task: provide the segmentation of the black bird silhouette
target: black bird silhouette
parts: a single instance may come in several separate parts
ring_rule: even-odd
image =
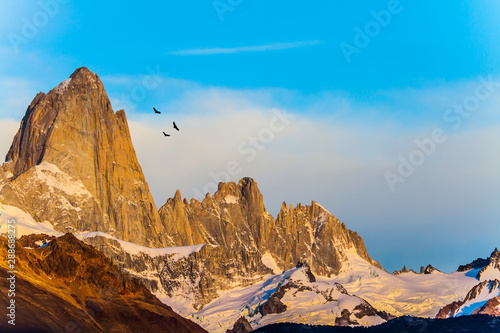
[[[161,114],[161,112],[157,110],[155,110],[157,109],[153,107],[155,114]]]
[[[170,136],[170,135],[164,132],[163,133],[165,137]]]
[[[173,124],[174,130],[175,128],[178,132],[179,130],[179,129],[174,121]]]

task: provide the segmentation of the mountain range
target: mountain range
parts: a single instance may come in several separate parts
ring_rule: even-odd
[[[8,219],[15,219],[18,240],[19,282],[28,293],[19,292],[19,331],[34,329],[39,322],[43,331],[62,331],[69,324],[88,332],[146,332],[175,331],[244,332],[277,323],[289,323],[340,326],[376,326],[403,316],[449,318],[472,314],[498,316],[500,312],[500,252],[496,249],[490,256],[459,267],[456,272],[444,273],[429,265],[418,272],[404,268],[391,274],[369,255],[362,238],[314,200],[308,205],[283,203],[277,216],[273,217],[265,208],[263,197],[255,180],[249,178],[219,184],[217,191],[201,200],[183,198],[179,190],[157,210],[133,147],[124,110],[114,112],[101,80],[96,74],[82,66],[50,92],[37,94],[27,109],[0,171],[0,232],[6,233]],[[6,276],[8,268],[4,262],[0,266],[0,273]],[[2,251],[7,248],[3,240]]]

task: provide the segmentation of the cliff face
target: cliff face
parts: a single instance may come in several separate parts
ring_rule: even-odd
[[[299,261],[304,261],[310,263],[311,269],[314,273],[325,276],[337,275],[348,260],[347,254],[351,251],[356,252],[363,259],[375,266],[381,268],[380,264],[376,261],[371,259],[366,250],[363,239],[355,232],[350,230],[334,216],[319,204],[313,201],[311,205],[303,206],[299,204],[295,207],[283,204],[276,220],[276,225],[283,243],[274,243],[273,253],[282,260],[285,269],[292,267]]]
[[[103,231],[121,239],[148,246],[164,246],[173,244],[161,226],[158,213],[133,148],[124,110],[113,112],[109,99],[98,76],[82,66],[67,79],[47,94],[39,93],[28,108],[3,165],[4,174],[8,175],[10,188],[16,193],[22,207],[38,221],[51,221],[58,231]],[[2,190],[2,201],[13,196]]]
[[[160,216],[169,233],[177,245],[192,245],[202,243],[218,246],[233,250],[245,249],[248,253],[254,252],[263,246],[266,247],[275,234],[274,218],[265,210],[262,196],[255,182],[249,178],[243,178],[237,185],[233,182],[227,183],[220,183],[218,190],[212,197],[208,195],[201,203],[193,199],[188,205],[187,200],[181,201],[181,192],[177,191],[173,199],[169,199],[165,205],[160,208]]]

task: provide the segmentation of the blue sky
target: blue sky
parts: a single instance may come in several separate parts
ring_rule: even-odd
[[[106,1],[42,0],[0,4],[0,125],[3,153],[8,147],[28,104],[38,91],[48,91],[83,65],[101,76],[114,107],[126,109],[136,150],[158,206],[178,189],[189,198],[212,181],[211,174],[225,169],[227,161],[238,160],[243,170],[230,179],[252,176],[258,181],[270,212],[275,216],[283,199],[290,203],[318,201],[364,238],[370,254],[391,271],[405,265],[416,268],[430,263],[448,271],[469,260],[489,254],[498,243],[499,194],[498,155],[500,90],[493,92],[455,128],[443,117],[455,104],[465,104],[482,84],[480,78],[500,79],[500,5],[492,1],[316,1],[312,3],[281,1],[151,1],[146,4],[135,1]],[[436,127],[442,129],[448,138],[392,193],[383,174],[397,172],[399,155],[408,158],[416,148],[415,140],[426,141]],[[165,149],[161,162],[176,153],[176,163],[167,170],[157,167],[158,154],[148,149],[155,133],[161,133],[162,127],[150,114],[153,104],[181,122],[190,138],[176,137]],[[285,129],[273,137],[251,162],[237,148],[269,126],[278,109],[296,115]],[[348,44],[358,50],[346,58],[340,46]],[[155,87],[144,88],[144,81],[152,77],[160,79]],[[386,20],[384,24],[376,23],[375,15]],[[359,29],[367,36],[357,38]],[[196,136],[204,135],[203,144]]]

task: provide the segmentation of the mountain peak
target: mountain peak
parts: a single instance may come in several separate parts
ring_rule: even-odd
[[[39,221],[54,221],[56,229],[61,232],[104,231],[120,239],[148,246],[163,246],[171,244],[160,223],[159,216],[135,153],[124,110],[114,112],[101,80],[97,75],[85,67],[81,67],[47,94],[38,93],[28,108],[6,158],[12,161],[8,167],[16,186],[23,195],[23,205],[29,214]]]
[[[473,269],[480,269],[476,276],[477,279],[480,280],[483,278],[483,274],[490,268],[496,270],[500,270],[500,251],[496,248],[487,259],[479,258],[466,265],[460,265],[457,270],[458,272],[467,271]]]
[[[81,67],[76,69],[70,76],[70,78],[87,77],[95,77],[98,75],[91,71],[86,67],[84,66]]]
[[[253,186],[253,185],[257,186],[257,184],[254,179],[253,179],[249,177],[245,177],[239,180],[239,185],[243,187],[243,188]]]
[[[179,189],[177,189],[174,196],[174,200],[177,201],[182,201],[182,198],[181,193]]]
[[[80,67],[71,74],[69,78],[61,82],[60,84],[50,91],[48,95],[54,98],[58,98],[58,96],[65,95],[65,92],[75,91],[74,92],[77,97],[83,96],[90,93],[90,94],[105,95],[105,91],[104,86],[98,76],[98,75],[89,70],[87,67]],[[63,98],[72,98],[66,96]]]

